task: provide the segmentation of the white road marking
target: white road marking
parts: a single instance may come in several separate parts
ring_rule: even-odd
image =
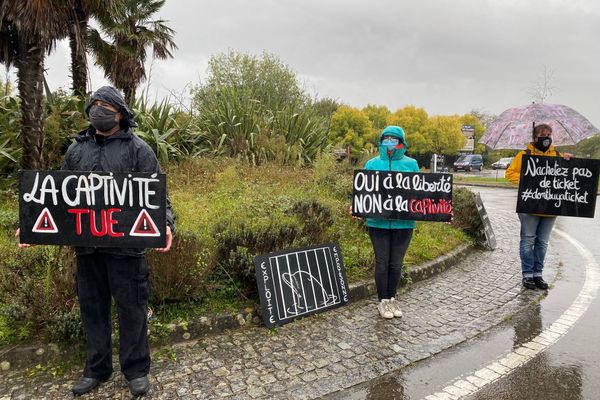
[[[554,232],[560,235],[574,246],[586,262],[585,269],[586,273],[584,284],[576,299],[564,313],[546,329],[530,341],[502,356],[498,359],[468,376],[456,379],[452,384],[445,387],[441,391],[425,397],[426,400],[455,400],[472,395],[488,385],[504,377],[531,360],[565,335],[569,330],[587,310],[597,294],[600,286],[600,266],[596,261],[592,253],[585,248],[581,243],[565,232],[555,228]]]

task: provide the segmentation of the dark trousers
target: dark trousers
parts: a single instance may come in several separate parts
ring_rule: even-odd
[[[128,380],[148,375],[150,364],[150,357],[147,330],[147,308],[149,292],[148,267],[145,258],[115,256],[108,254],[95,253],[77,257],[77,267],[76,280],[82,318],[87,338],[86,352],[87,352],[84,376],[99,379],[105,379],[111,375],[112,370],[111,313],[111,296],[115,298],[119,324],[119,359],[122,372]]]
[[[374,250],[375,256],[375,279],[379,300],[395,297],[398,285],[400,281],[402,272],[403,260],[411,240],[414,229],[384,229],[369,227],[369,233]]]

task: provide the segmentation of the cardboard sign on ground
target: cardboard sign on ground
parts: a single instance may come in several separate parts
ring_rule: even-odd
[[[341,306],[349,302],[349,290],[341,253],[337,243],[283,251],[257,256],[254,261],[263,319],[266,326],[271,327],[281,325],[302,317]]]

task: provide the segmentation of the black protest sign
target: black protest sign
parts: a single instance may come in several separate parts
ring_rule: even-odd
[[[257,256],[254,261],[257,283],[259,291],[263,320],[267,327],[271,327],[281,325],[302,317],[329,309],[338,307],[349,302],[349,292],[341,252],[337,243],[283,251]]]
[[[475,201],[477,210],[482,222],[483,226],[483,232],[485,236],[488,249],[494,250],[497,245],[495,235],[493,231],[492,226],[479,193],[477,193],[475,197]]]
[[[572,158],[568,160],[558,157],[535,156],[524,154],[522,161],[516,212],[521,213],[585,217],[594,218],[600,164],[600,160]]]
[[[56,171],[21,171],[19,176],[20,243],[82,246],[87,247],[124,247],[135,248],[166,247],[166,183],[165,174]]]
[[[433,221],[450,222],[452,217],[452,175],[440,173],[426,173],[362,170],[355,170],[353,184],[352,209],[352,215],[360,217],[366,217],[382,219],[395,219]]]

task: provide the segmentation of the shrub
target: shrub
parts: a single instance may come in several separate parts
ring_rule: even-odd
[[[206,292],[206,280],[211,271],[208,267],[209,251],[205,245],[195,236],[187,232],[175,233],[172,245],[173,250],[166,253],[160,253],[153,251],[148,252],[148,259],[151,270],[150,276],[151,282],[151,302],[155,304],[176,301],[184,301],[201,298]]]
[[[46,322],[55,316],[70,311],[75,301],[75,292],[73,275],[75,270],[74,253],[70,248],[64,247],[36,246],[24,250],[18,249],[14,239],[7,240],[5,236],[0,242],[0,252],[4,255],[0,260],[0,303],[14,310],[25,310],[26,318],[34,327],[39,328]]]
[[[353,167],[345,162],[337,162],[333,154],[329,153],[322,153],[317,159],[314,165],[314,178],[315,182],[318,186],[327,189],[335,198],[347,200],[351,199],[352,187]]]
[[[453,225],[461,229],[472,237],[478,242],[481,243],[485,241],[485,235],[483,232],[483,224],[476,207],[475,198],[475,194],[466,188],[454,188],[453,193]]]
[[[149,104],[143,95],[131,105],[134,112],[137,125],[134,132],[148,143],[154,151],[162,165],[166,165],[170,161],[178,160],[185,156],[196,156],[202,154],[203,149],[198,147],[202,136],[190,114],[182,111],[170,103],[168,98],[158,103]]]
[[[258,165],[271,160],[286,165],[311,165],[327,144],[327,124],[316,108],[311,107],[311,101],[300,86],[295,73],[273,55],[264,54],[260,57],[232,52],[215,56],[209,62],[207,82],[192,89],[192,104],[197,116],[199,130],[204,133],[198,145],[207,149],[210,154],[239,158],[253,165]]]
[[[217,244],[215,253],[217,264],[213,278],[218,281],[222,281],[227,285],[231,284],[239,287],[243,294],[248,297],[257,298],[257,291],[253,260],[258,255],[291,247],[300,236],[298,228],[293,224],[280,223],[275,221],[271,221],[265,224],[250,225],[244,222],[238,223],[232,223],[228,221],[222,221],[214,225],[213,232]]]
[[[49,338],[52,342],[65,343],[78,343],[83,342],[85,336],[79,308],[74,306],[72,309],[64,313],[60,313],[47,322],[47,330]]]
[[[294,204],[288,212],[297,217],[300,223],[301,231],[303,239],[301,244],[308,245],[319,243],[323,243],[327,241],[335,240],[335,235],[329,233],[329,229],[333,224],[333,216],[330,208],[315,200],[300,200]]]
[[[6,95],[0,98],[0,132],[2,133],[0,141],[0,175],[4,175],[14,173],[18,167],[22,149],[19,138],[20,128],[20,117],[21,119],[19,99],[15,96]]]

